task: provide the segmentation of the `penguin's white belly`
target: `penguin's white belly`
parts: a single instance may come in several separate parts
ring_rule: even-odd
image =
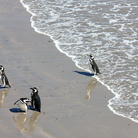
[[[27,105],[25,104],[19,103],[18,106],[21,110],[26,112],[27,110]]]

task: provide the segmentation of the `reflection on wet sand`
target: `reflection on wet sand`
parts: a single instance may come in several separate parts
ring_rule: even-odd
[[[86,96],[85,98],[88,99],[90,99],[90,97],[92,93],[93,88],[95,88],[97,83],[97,79],[94,78],[91,80],[90,81],[88,84],[86,91],[87,91]]]
[[[19,131],[24,132],[28,130],[25,128],[25,124],[27,119],[26,114],[20,113],[19,112],[18,116],[15,117],[14,115],[13,119],[14,121],[18,130],[21,130]]]
[[[3,103],[5,98],[7,95],[9,91],[10,90],[5,89],[1,89],[0,92],[0,107],[1,107]]]
[[[38,121],[40,116],[40,112],[33,112],[32,116],[31,116],[29,121],[28,124],[28,129],[29,131],[33,131]]]
[[[14,115],[13,119],[14,121],[18,130],[20,130],[22,132],[29,132],[33,131],[36,125],[36,123],[37,123],[40,116],[40,113],[38,112],[34,112],[36,111],[32,112],[32,116],[31,117],[27,117],[27,114],[19,113],[18,116],[15,117]]]

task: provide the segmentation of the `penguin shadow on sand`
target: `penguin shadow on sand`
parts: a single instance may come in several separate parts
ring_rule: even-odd
[[[87,72],[81,71],[75,71],[73,72],[86,76],[90,77],[95,75],[94,74],[94,73]]]
[[[0,85],[0,90],[9,89],[9,86],[2,87],[4,86],[2,85]]]
[[[24,133],[29,132],[35,131],[34,130],[35,128],[40,116],[40,112],[32,112],[32,116],[31,114],[30,118],[28,114],[19,113],[17,116],[13,116],[13,120],[15,124],[17,129],[22,132]]]
[[[86,95],[85,99],[90,99],[92,93],[94,88],[96,87],[97,83],[97,79],[93,78],[94,79],[90,80],[87,86],[86,91],[87,92]]]

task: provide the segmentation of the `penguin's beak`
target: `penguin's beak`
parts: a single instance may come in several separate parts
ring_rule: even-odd
[[[34,90],[34,88],[29,88],[32,90]]]

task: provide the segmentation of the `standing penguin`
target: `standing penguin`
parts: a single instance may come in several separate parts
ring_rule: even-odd
[[[101,74],[97,65],[94,59],[94,56],[90,55],[89,62],[90,60],[90,64],[93,70],[96,74],[96,75]]]
[[[41,112],[41,102],[40,98],[38,94],[38,89],[35,87],[31,88],[29,88],[33,90],[31,94],[31,104],[33,107],[35,109],[40,112]]]
[[[4,87],[9,86],[7,87],[11,87],[8,80],[6,75],[4,71],[4,68],[1,64],[0,67],[0,78],[2,82],[3,86]]]
[[[17,104],[20,109],[24,112],[27,113],[28,108],[28,104],[27,103],[31,101],[27,98],[21,98],[15,102],[14,105]]]

